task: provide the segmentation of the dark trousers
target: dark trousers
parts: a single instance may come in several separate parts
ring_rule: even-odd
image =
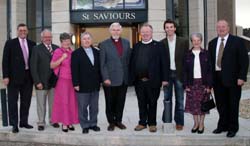
[[[239,128],[239,123],[238,119],[239,115],[239,103],[241,95],[241,86],[236,86],[238,85],[228,87],[228,86],[223,85],[221,76],[221,72],[216,72],[214,89],[216,104],[217,104],[217,108],[219,115],[219,119],[217,127],[218,129],[230,131],[235,132],[237,132]]]
[[[125,102],[126,95],[127,89],[127,85],[124,85],[124,84],[120,86],[103,86],[105,96],[106,108],[106,113],[107,119],[110,124],[114,124],[118,122],[122,122],[123,113]]]
[[[11,80],[10,78],[10,83],[7,88],[8,90],[8,103],[9,115],[9,119],[10,125],[14,126],[18,126],[18,98],[20,93],[20,120],[19,124],[22,125],[28,124],[28,122],[29,110],[31,101],[33,85],[30,73],[28,72],[30,71],[26,71],[25,76],[25,83],[19,85],[15,85],[11,84]]]
[[[157,101],[159,97],[160,92],[160,88],[152,88],[149,83],[149,81],[140,81],[136,83],[135,88],[136,93],[138,101],[139,111],[139,124],[145,126],[148,124],[149,126],[153,126],[157,124],[156,122],[157,106]]]

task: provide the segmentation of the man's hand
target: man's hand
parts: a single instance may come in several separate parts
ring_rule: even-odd
[[[106,86],[110,86],[111,85],[111,81],[108,79],[104,81],[104,83]]]
[[[6,87],[9,83],[9,78],[4,78],[3,81],[3,83]]]
[[[244,84],[244,80],[238,79],[237,82],[238,87],[239,86],[243,86]]]
[[[166,81],[162,81],[162,85],[163,87],[168,85],[168,82]]]
[[[190,88],[186,87],[185,90],[186,92],[190,92],[191,91]]]
[[[79,86],[75,86],[74,88],[77,92],[78,90],[79,92],[80,88]]]
[[[42,83],[39,83],[36,85],[37,89],[42,90],[43,88],[43,87]]]

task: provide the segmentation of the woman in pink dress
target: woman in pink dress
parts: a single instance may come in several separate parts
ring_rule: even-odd
[[[73,124],[77,124],[79,123],[78,112],[78,106],[75,93],[72,82],[71,75],[71,57],[72,49],[70,48],[71,42],[70,35],[67,33],[62,33],[60,36],[61,47],[55,50],[51,61],[51,68],[54,69],[54,74],[58,75],[58,79],[54,92],[54,99],[52,111],[52,122],[55,123],[62,123],[62,131],[64,132],[68,132],[68,130],[74,130]]]

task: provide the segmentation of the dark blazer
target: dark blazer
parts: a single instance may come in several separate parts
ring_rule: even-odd
[[[95,91],[99,91],[101,80],[100,65],[99,54],[99,50],[96,49],[92,47],[94,58],[94,66],[93,66],[86,53],[81,46],[80,48],[76,49],[72,54],[71,62],[71,66],[72,78],[73,86],[80,86],[80,88],[79,92],[83,93],[87,93]]]
[[[49,87],[49,80],[53,72],[53,71],[50,67],[50,63],[52,56],[48,49],[47,48],[43,43],[40,44],[34,47],[31,55],[30,64],[30,68],[31,74],[34,82],[35,88],[38,83],[42,83],[44,88],[44,89],[48,89],[52,87]],[[57,45],[51,44],[53,51],[58,48],[59,48]]]
[[[175,59],[176,71],[177,77],[180,81],[184,80],[182,79],[183,75],[182,75],[183,73],[183,65],[184,57],[187,52],[189,48],[189,44],[188,40],[185,39],[181,37],[176,36],[175,54]],[[167,38],[164,38],[164,39],[160,41],[163,42],[165,47],[166,47],[168,54],[170,55],[169,47]],[[170,58],[170,56],[167,57]]]
[[[247,80],[247,75],[249,63],[249,60],[247,50],[245,47],[244,43],[241,38],[237,37],[238,36],[229,35],[229,36],[225,45],[221,65],[222,71],[221,69],[222,77],[222,81],[225,86],[236,86],[237,84],[237,79],[241,79],[245,81]],[[215,74],[216,54],[216,47],[218,39],[218,37],[216,37],[216,38],[210,41],[209,44],[208,48],[210,56],[211,56],[212,68],[213,73]]]
[[[206,86],[207,87],[212,88],[212,71],[211,62],[210,60],[208,51],[204,49],[201,49],[199,56],[201,71],[202,84]],[[195,57],[191,50],[189,50],[186,54],[184,59],[183,68],[183,85],[185,89],[187,87],[185,86],[189,86],[193,85],[194,65],[194,61]]]
[[[169,56],[163,44],[163,43],[153,40],[149,45],[152,45],[152,49],[151,47],[149,55],[148,68],[149,80],[151,87],[153,87],[157,88],[161,86],[162,81],[169,81],[169,58],[166,56]],[[136,72],[135,74],[136,67],[135,69],[136,65],[137,57],[140,55],[138,49],[139,51],[139,48],[142,44],[142,42],[137,42],[139,43],[135,44],[132,50],[130,65],[130,84],[136,84],[138,80],[136,77]]]
[[[99,44],[100,49],[100,59],[101,65],[100,63],[101,68],[101,72],[103,81],[107,80],[107,79],[111,80],[111,86],[119,86],[123,84],[128,84],[128,72],[130,56],[131,53],[130,44],[128,40],[121,38],[123,48],[123,52],[122,57],[119,57],[117,50],[111,38],[105,40]]]
[[[2,70],[3,78],[7,78],[7,76],[10,80],[10,85],[19,85],[25,83],[24,77],[25,75],[25,64],[21,46],[18,38],[16,38],[6,41],[4,48],[3,54],[2,65]],[[30,57],[32,53],[32,49],[36,44],[36,43],[28,39],[27,38],[27,43],[29,51],[29,58],[28,62],[30,62]]]

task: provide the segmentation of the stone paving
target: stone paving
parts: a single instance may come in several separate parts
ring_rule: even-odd
[[[101,128],[101,132],[96,132],[90,131],[90,133],[86,135],[81,133],[81,129],[79,125],[75,125],[76,129],[75,131],[66,133],[62,132],[60,128],[55,129],[48,125],[45,127],[45,131],[38,132],[36,122],[37,122],[36,103],[36,97],[32,97],[32,102],[30,110],[30,115],[29,122],[35,127],[30,130],[19,128],[20,132],[16,134],[11,133],[11,127],[2,127],[0,124],[0,145],[27,145],[33,143],[42,144],[43,146],[58,145],[64,145],[101,146],[152,146],[175,145],[224,145],[250,145],[250,119],[240,118],[240,128],[235,138],[226,138],[226,132],[218,135],[211,134],[216,127],[218,116],[216,109],[211,110],[210,114],[206,116],[205,123],[205,133],[200,135],[196,134],[192,134],[190,131],[193,125],[192,115],[185,113],[185,126],[183,131],[164,132],[162,126],[163,125],[161,118],[163,107],[163,94],[161,91],[161,95],[158,101],[157,118],[157,125],[158,131],[155,133],[150,133],[147,128],[139,132],[133,130],[138,121],[138,109],[137,100],[135,95],[134,88],[129,88],[127,95],[123,119],[123,123],[127,126],[126,130],[115,129],[112,133],[106,130],[108,125],[105,114],[105,103],[103,91],[100,92],[99,107],[98,124]],[[245,90],[242,94],[242,99],[248,99],[250,94],[250,90]]]

